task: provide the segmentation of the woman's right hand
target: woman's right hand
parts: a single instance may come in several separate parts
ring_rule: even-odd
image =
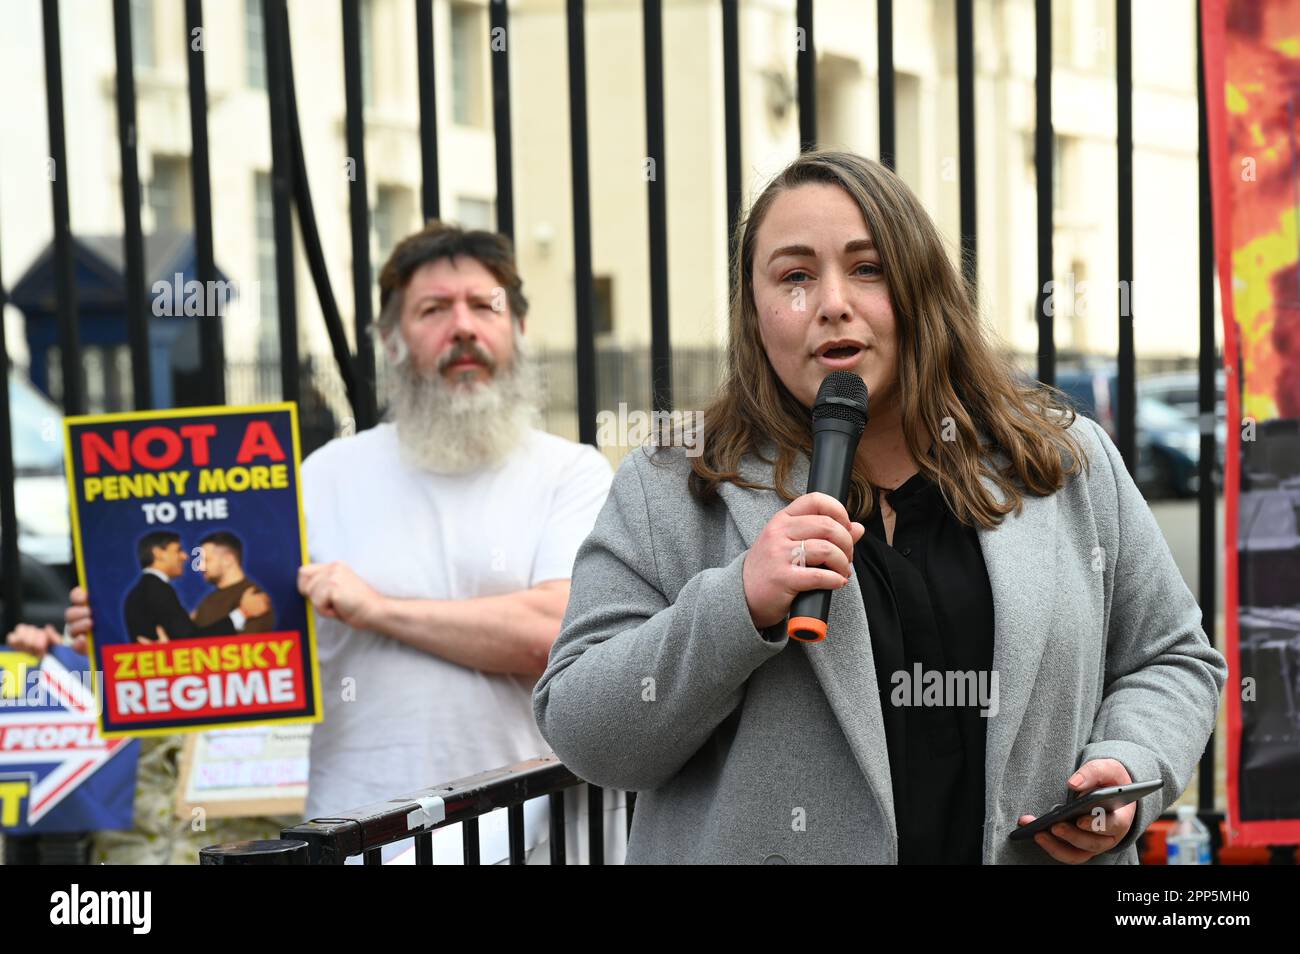
[[[747,553],[743,568],[744,591],[751,618],[758,630],[766,629],[785,619],[796,594],[810,590],[834,590],[846,584],[852,571],[853,547],[866,530],[863,524],[851,521],[843,504],[826,493],[808,493],[798,498],[773,516]],[[799,553],[802,540],[805,565],[799,565]]]

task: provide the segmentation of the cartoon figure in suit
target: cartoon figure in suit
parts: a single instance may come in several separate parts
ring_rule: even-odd
[[[242,632],[249,619],[262,616],[270,611],[270,601],[267,595],[250,587],[243,592],[235,609],[204,626],[198,625],[185,609],[171,581],[182,575],[187,557],[178,534],[170,531],[153,531],[139,541],[137,552],[142,572],[141,578],[127,595],[124,609],[127,636],[143,643],[163,641],[173,638],[190,638]]]

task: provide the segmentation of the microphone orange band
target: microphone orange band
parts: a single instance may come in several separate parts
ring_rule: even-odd
[[[827,623],[817,618],[802,616],[790,618],[787,625],[787,635],[791,638],[803,642],[819,642],[825,639],[827,634]],[[799,635],[805,633],[811,635]]]

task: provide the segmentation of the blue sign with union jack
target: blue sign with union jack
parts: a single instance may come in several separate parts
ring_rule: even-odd
[[[57,645],[40,659],[24,653],[0,649],[0,829],[16,834],[96,831],[131,828],[139,742],[129,738],[103,739],[97,728],[98,713],[87,657]]]

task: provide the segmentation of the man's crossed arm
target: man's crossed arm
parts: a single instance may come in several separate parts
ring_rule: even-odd
[[[545,670],[552,642],[557,638],[568,599],[570,584],[566,578],[544,581],[531,588],[492,596],[455,600],[405,599],[384,596],[366,583],[344,562],[305,565],[299,570],[298,587],[322,616],[338,619],[355,628],[376,632],[455,663],[485,672],[521,674],[536,678]]]

